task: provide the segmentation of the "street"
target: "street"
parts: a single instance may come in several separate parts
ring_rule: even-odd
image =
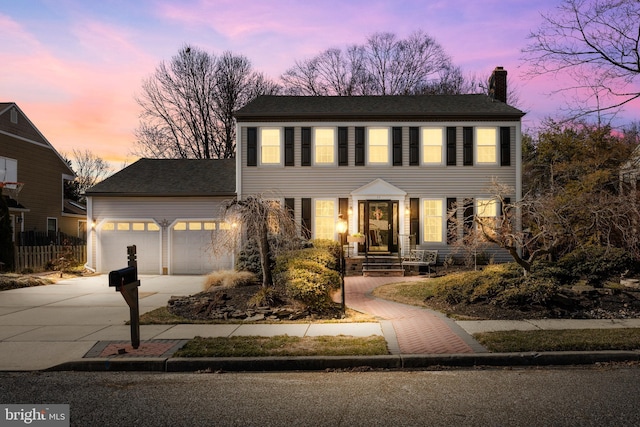
[[[236,373],[198,373],[182,374],[119,372],[104,373],[54,372],[0,373],[0,404],[70,404],[71,425],[82,426],[349,426],[539,426],[640,426],[640,406],[638,400],[640,369],[635,364],[578,368],[482,369],[435,371]]]

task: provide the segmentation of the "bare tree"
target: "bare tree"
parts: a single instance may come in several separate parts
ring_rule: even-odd
[[[271,268],[272,262],[279,253],[288,250],[300,248],[299,229],[290,212],[272,198],[268,198],[262,195],[247,196],[241,200],[235,199],[226,203],[225,210],[225,217],[227,222],[238,225],[237,230],[256,240],[259,251],[262,271],[262,287],[268,287],[273,286],[273,278]],[[270,237],[278,235],[278,239],[271,239]]]
[[[354,45],[347,47],[344,51],[336,48],[328,49],[312,59],[297,61],[295,65],[281,76],[287,93],[295,95],[349,96],[360,95],[404,95],[421,93],[426,88],[445,77],[453,68],[449,57],[441,46],[432,37],[418,30],[405,39],[398,39],[396,35],[391,33],[376,33],[370,36],[364,45]]]
[[[161,62],[154,74],[143,82],[142,93],[136,100],[142,108],[141,121],[136,133],[136,154],[143,157],[160,158],[230,158],[235,156],[235,127],[232,113],[254,97],[260,94],[277,92],[280,88],[261,74],[252,71],[249,59],[226,52],[219,57],[187,44],[169,63]]]
[[[92,187],[109,176],[112,172],[110,167],[106,161],[99,157],[86,148],[84,151],[73,149],[71,158],[67,160],[76,175],[75,179],[71,184],[71,189],[67,189],[67,192],[71,192],[77,201],[84,202],[85,198],[84,193],[88,188]]]
[[[525,60],[529,62],[532,76],[551,74],[566,74],[575,81],[575,85],[560,90],[572,92],[577,96],[575,104],[569,107],[570,118],[575,118],[596,113],[600,122],[605,114],[611,114],[626,104],[640,97],[638,78],[640,74],[640,3],[636,0],[565,0],[552,12],[542,15],[543,22],[540,27],[529,35],[530,43],[523,50]]]

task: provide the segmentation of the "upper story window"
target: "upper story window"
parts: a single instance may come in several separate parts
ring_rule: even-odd
[[[336,132],[334,128],[314,128],[314,162],[318,165],[330,165],[335,163],[336,142]]]
[[[368,150],[367,148],[368,160],[368,164],[389,164],[390,141],[389,134],[389,128],[368,128],[367,140]]]
[[[17,160],[9,158],[4,157],[0,157],[0,182],[17,182]]]
[[[444,130],[443,128],[422,128],[422,164],[442,164],[443,152]]]
[[[484,224],[490,228],[494,226],[494,221],[495,222],[498,216],[499,208],[499,203],[497,199],[486,199],[478,198],[476,201],[476,214],[478,218],[478,221]]]
[[[260,160],[261,164],[281,164],[281,128],[260,128]]]
[[[497,128],[493,127],[478,127],[476,130],[476,140],[477,164],[497,164],[497,146],[498,148]]]

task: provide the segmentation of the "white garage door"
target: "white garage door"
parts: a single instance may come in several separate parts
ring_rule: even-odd
[[[229,227],[227,223],[211,220],[186,220],[176,222],[171,229],[171,274],[207,274],[213,271],[233,268],[233,258],[230,251],[213,250],[213,242],[223,239],[229,232]]]
[[[99,244],[101,265],[99,267],[100,272],[104,273],[123,268],[127,266],[127,246],[136,245],[138,272],[142,274],[160,274],[161,243],[160,228],[154,221],[120,221],[114,220],[102,224],[99,231]]]

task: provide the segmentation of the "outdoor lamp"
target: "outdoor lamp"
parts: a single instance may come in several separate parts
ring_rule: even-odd
[[[341,302],[343,314],[345,313],[345,300],[344,277],[344,265],[345,263],[343,249],[343,234],[347,231],[348,225],[347,221],[343,219],[341,213],[337,222],[336,223],[336,230],[339,235],[340,257],[340,276],[341,298]]]

